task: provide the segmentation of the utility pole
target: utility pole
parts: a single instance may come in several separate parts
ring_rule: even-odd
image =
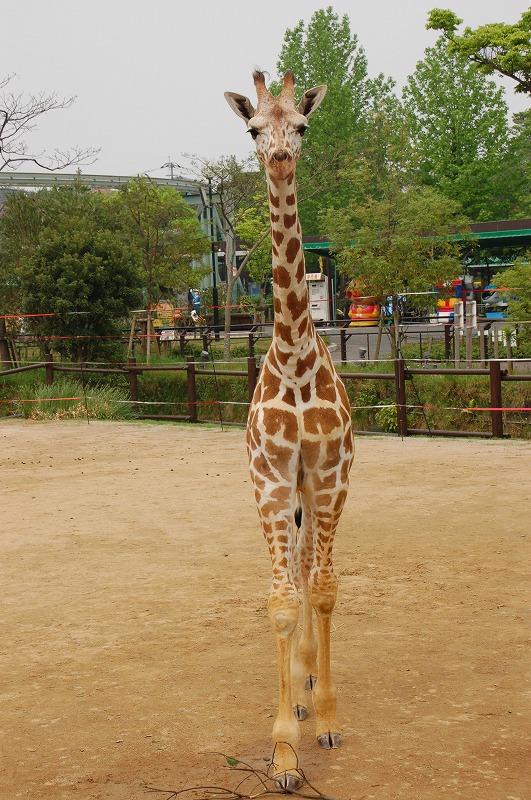
[[[174,169],[176,168],[180,168],[180,165],[176,163],[171,160],[171,157],[168,157],[168,162],[162,165],[161,169],[168,168],[170,171],[170,179],[173,180],[174,176]]]
[[[214,322],[215,340],[219,341],[220,337],[219,302],[217,282],[217,271],[215,245],[215,236],[214,213],[212,186],[212,177],[208,176],[208,193],[210,224],[211,246],[212,269],[213,291],[212,290],[213,304],[213,312]]]

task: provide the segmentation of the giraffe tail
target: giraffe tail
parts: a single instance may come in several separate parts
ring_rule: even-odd
[[[302,507],[298,506],[295,511],[294,517],[297,528],[300,529],[302,520]]]

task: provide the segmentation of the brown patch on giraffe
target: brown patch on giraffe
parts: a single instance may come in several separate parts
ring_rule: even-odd
[[[272,368],[278,372],[280,371],[277,359],[275,353],[274,349],[275,348],[271,347],[268,352],[266,357],[266,361]]]
[[[299,252],[301,245],[300,239],[297,237],[292,237],[288,242],[286,249],[286,259],[288,264],[293,264],[297,255]]]
[[[286,229],[290,228],[295,224],[297,217],[296,211],[295,213],[291,214],[284,214],[284,226]]]
[[[336,412],[333,408],[312,408],[303,412],[304,429],[311,434],[320,434],[327,435],[340,425],[340,421]]]
[[[291,194],[286,196],[286,204],[289,205],[294,205],[296,201],[296,199],[295,194]],[[277,206],[276,206],[277,208],[279,207]]]
[[[287,306],[291,313],[294,322],[308,309],[308,301],[307,292],[304,292],[303,298],[298,297],[295,291],[291,291],[287,296],[286,300]]]
[[[268,461],[263,454],[259,454],[254,460],[251,466],[257,473],[265,479],[269,480],[275,483],[279,482],[275,474],[274,474]]]
[[[322,466],[322,470],[330,470],[337,467],[341,460],[341,450],[342,440],[340,437],[328,441],[326,447],[326,460]]]
[[[312,350],[304,359],[298,358],[295,373],[295,377],[301,377],[307,370],[311,370],[315,364],[316,356],[315,350]]]
[[[276,297],[274,297],[274,309],[275,313],[280,314],[282,310],[282,305],[280,300]]]
[[[311,397],[311,391],[312,387],[310,382],[308,382],[308,383],[301,387],[300,389],[301,395],[301,399],[303,403],[307,403],[310,401]]]
[[[294,177],[294,173],[291,173],[287,178],[287,185],[289,186],[293,183]]]
[[[341,400],[345,408],[350,408],[350,402],[344,385],[342,381],[338,379],[337,384],[337,389]]]
[[[330,506],[333,497],[329,494],[324,494],[316,497],[315,502],[316,506],[321,507],[326,507]]]
[[[273,517],[278,514],[285,510],[289,504],[285,502],[279,501],[268,501],[260,507],[260,512],[263,517]]]
[[[277,245],[280,246],[283,241],[285,237],[283,232],[278,230],[275,227],[272,232],[273,237]]]
[[[286,365],[288,363],[290,356],[290,354],[282,350],[277,346],[275,348],[275,352],[278,360],[282,365]]]
[[[291,492],[291,488],[288,486],[279,486],[270,493],[270,497],[277,500],[286,500],[290,498]]]
[[[289,345],[293,347],[294,343],[292,338],[292,334],[290,326],[284,324],[279,321],[275,320],[274,327],[274,335],[281,339]],[[277,350],[277,356],[281,361],[279,353],[281,351]]]
[[[334,511],[339,512],[341,511],[345,502],[347,494],[347,490],[341,490],[338,495],[336,501],[334,505]]]
[[[314,487],[315,491],[321,491],[327,489],[333,489],[336,484],[336,474],[332,473],[320,479],[319,475],[314,475]]]
[[[353,450],[353,436],[350,426],[346,433],[343,441],[343,445],[347,454]]]
[[[273,195],[270,189],[269,192],[269,200],[272,206],[276,208],[277,209],[279,209],[280,205],[280,198]]]
[[[280,215],[278,214],[274,214],[272,211],[270,214],[270,218],[272,223],[277,223],[280,219]]]
[[[291,277],[289,272],[284,266],[280,265],[273,268],[273,276],[274,282],[281,288],[289,288],[291,281]]]
[[[330,371],[323,366],[321,366],[317,372],[316,377],[316,392],[318,399],[332,403],[336,403],[337,395],[333,376]]]
[[[321,445],[319,441],[309,441],[303,439],[301,443],[301,455],[304,465],[311,471],[316,465],[320,455]]]
[[[302,321],[299,326],[297,331],[300,338],[304,335],[308,327],[308,317],[306,316]]]
[[[291,447],[283,447],[283,445],[268,441],[265,446],[265,451],[267,455],[268,463],[283,477],[288,473],[290,461],[293,454]]]
[[[348,479],[349,471],[350,471],[351,463],[350,461],[344,461],[342,464],[341,469],[340,480],[341,478],[341,483],[346,484]]]
[[[282,401],[291,406],[296,407],[296,401],[294,391],[292,387],[288,387],[285,392],[283,398],[282,396]]]
[[[299,262],[297,266],[296,277],[295,275],[297,282],[301,282],[305,275],[305,262],[304,257],[302,257]]]
[[[282,432],[285,439],[289,442],[297,443],[298,437],[298,431],[297,418],[293,412],[275,408],[265,408],[263,411],[263,422],[267,434],[273,436],[277,433]]]
[[[272,373],[266,365],[264,368],[264,375],[262,379],[263,391],[261,401],[263,403],[269,400],[276,398],[280,389],[280,378]]]

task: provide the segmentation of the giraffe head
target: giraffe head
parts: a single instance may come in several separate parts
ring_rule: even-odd
[[[294,91],[294,74],[288,71],[284,77],[283,88],[278,96],[273,96],[266,87],[264,73],[255,70],[253,77],[258,99],[256,109],[246,96],[226,91],[225,98],[231,107],[247,124],[247,130],[255,141],[257,154],[268,174],[277,179],[287,178],[294,171],[296,161],[300,155],[302,138],[307,128],[308,118],[317,108],[325,97],[327,87],[323,85],[315,87],[305,92],[299,104],[295,106]]]

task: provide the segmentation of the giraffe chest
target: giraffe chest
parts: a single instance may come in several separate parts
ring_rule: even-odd
[[[351,422],[349,401],[342,382],[336,372],[325,350],[321,353],[318,348],[310,350],[303,356],[294,359],[288,364],[279,363],[282,355],[272,347],[265,361],[250,408],[248,420],[248,441],[259,447],[263,446],[264,441],[270,441],[299,450],[304,442],[319,442],[325,439],[343,438],[351,435]]]

